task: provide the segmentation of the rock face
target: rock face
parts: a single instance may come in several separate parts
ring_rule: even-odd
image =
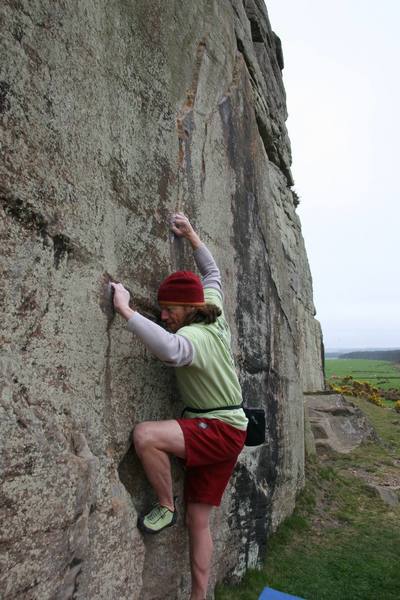
[[[271,29],[263,1],[209,0],[204,2],[99,0],[89,3],[42,0],[6,0],[1,3],[0,172],[2,274],[1,436],[1,598],[48,599],[187,599],[189,575],[184,521],[155,539],[143,539],[136,529],[137,513],[153,499],[130,443],[131,428],[141,420],[171,418],[179,413],[181,405],[174,388],[173,372],[160,364],[128,333],[122,320],[109,312],[103,293],[110,275],[128,285],[140,310],[157,320],[156,289],[161,279],[176,268],[193,268],[190,253],[177,241],[171,241],[166,225],[168,214],[178,209],[187,213],[214,254],[223,275],[227,309],[245,401],[267,408],[267,444],[244,452],[220,509],[214,516],[215,550],[212,582],[240,577],[246,567],[256,565],[264,554],[267,534],[290,512],[304,477],[303,391],[322,389],[321,336],[313,305],[311,280],[292,188],[290,146],[285,125],[286,109],[281,73],[283,63],[281,43]],[[182,489],[182,474],[178,465],[173,465],[177,493]]]

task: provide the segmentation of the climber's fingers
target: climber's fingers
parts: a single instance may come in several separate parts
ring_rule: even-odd
[[[182,213],[175,213],[172,217],[170,222],[171,226],[171,230],[179,237],[186,237],[190,234],[193,233],[193,229],[190,223],[188,218]]]
[[[114,296],[113,298],[114,306],[117,310],[124,306],[129,306],[130,294],[128,290],[120,283],[110,282],[111,285],[114,290]]]

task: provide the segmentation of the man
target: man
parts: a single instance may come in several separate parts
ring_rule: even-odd
[[[173,495],[169,454],[175,455],[185,461],[185,483],[186,518],[189,532],[192,583],[191,600],[202,600],[206,598],[213,546],[209,524],[212,507],[220,505],[222,495],[229,480],[246,437],[247,419],[241,407],[242,395],[230,348],[230,331],[224,316],[220,273],[211,254],[182,213],[173,215],[171,229],[176,236],[186,238],[192,246],[195,261],[202,276],[202,283],[195,273],[181,271],[168,276],[159,288],[158,299],[161,309],[161,317],[169,332],[144,317],[129,307],[129,292],[120,284],[113,284],[115,309],[128,321],[128,326],[163,363],[176,368],[178,389],[186,406],[182,418],[171,420],[139,423],[135,428],[133,436],[135,448],[158,499],[157,505],[145,515],[139,518],[138,527],[145,533],[157,533],[177,522]]]

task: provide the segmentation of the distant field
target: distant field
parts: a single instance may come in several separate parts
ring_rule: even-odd
[[[350,375],[355,379],[367,382],[383,390],[396,389],[400,390],[400,365],[391,362],[374,360],[360,359],[325,359],[325,371],[327,382],[332,384],[336,380],[344,377]]]

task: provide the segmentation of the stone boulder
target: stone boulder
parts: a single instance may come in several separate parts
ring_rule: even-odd
[[[390,507],[397,507],[400,503],[400,486],[398,481],[397,487],[386,486],[388,485],[369,484],[370,489],[374,492],[379,496],[383,503]]]
[[[377,439],[375,431],[365,415],[354,403],[339,394],[323,393],[305,395],[305,404],[307,416],[310,424],[317,455],[323,455],[330,451],[341,453],[348,453],[365,441]]]

